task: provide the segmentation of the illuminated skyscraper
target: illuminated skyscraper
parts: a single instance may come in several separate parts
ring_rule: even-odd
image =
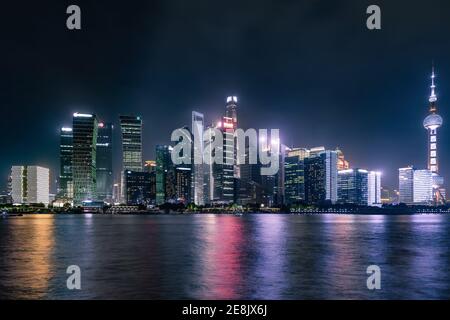
[[[432,79],[431,90],[431,94],[429,100],[429,115],[425,119],[423,123],[424,127],[428,132],[428,170],[430,170],[432,174],[433,184],[433,196],[435,203],[445,203],[445,192],[442,187],[444,182],[442,177],[439,174],[438,147],[437,129],[441,127],[443,123],[442,117],[437,112],[437,101],[435,79],[435,73],[433,68],[431,79]]]
[[[198,112],[194,111],[192,113],[192,125],[191,130],[193,137],[195,140],[193,144],[192,167],[192,184],[193,202],[197,205],[204,205],[205,203],[204,189],[205,177],[205,165],[203,162],[204,142],[203,138],[204,128],[204,115]]]
[[[285,202],[288,204],[293,204],[296,202],[305,201],[305,186],[304,163],[304,159],[309,155],[309,151],[305,148],[295,148],[287,151],[287,155],[284,160],[284,190]]]
[[[122,148],[123,166],[123,170],[126,170],[139,172],[143,170],[142,165],[142,118],[138,116],[121,115],[120,118],[122,138]]]
[[[73,132],[72,128],[66,127],[62,127],[60,133],[60,169],[59,184],[58,197],[63,198],[68,200],[73,199],[73,191],[72,168],[73,146]]]
[[[226,100],[226,117],[230,118],[232,119],[233,127],[236,128],[237,128],[237,106],[238,100],[237,96],[228,96]]]
[[[96,116],[92,114],[73,113],[73,158],[72,162],[73,170],[74,198],[74,205],[77,206],[82,205],[84,200],[96,200],[96,163],[97,137],[98,125]]]
[[[371,206],[380,206],[382,205],[381,194],[381,172],[371,171],[368,175],[368,205]]]
[[[418,170],[411,166],[409,167],[399,169],[399,202],[404,203],[410,205],[428,205],[432,204],[433,200],[433,175],[431,171],[427,169],[422,170]]]
[[[324,150],[319,150],[319,148],[310,149],[309,157],[304,159],[305,189],[305,199],[308,204],[320,204],[326,202],[335,203],[337,200],[337,155],[336,151]]]
[[[223,163],[215,163],[211,164],[212,176],[210,183],[212,183],[212,194],[209,200],[213,203],[218,203],[225,204],[234,202],[235,198],[235,179],[234,181],[235,173],[235,154],[234,133],[234,129],[233,119],[228,117],[223,117],[221,121],[217,124],[216,128],[222,132],[223,138],[223,147],[219,147],[214,151],[223,153]]]
[[[338,148],[336,148],[337,156],[338,158],[337,162],[338,170],[346,170],[350,168],[349,162],[346,160],[345,159],[343,152]]]
[[[98,200],[102,200],[110,202],[112,201],[113,186],[112,151],[112,141],[113,125],[110,123],[104,123],[102,122],[98,124],[97,150],[96,157],[97,183],[97,192]]]
[[[354,204],[364,206],[368,205],[368,171],[361,169],[349,169],[345,170],[338,171],[337,187],[338,193],[338,202],[345,204]]]
[[[176,179],[175,175],[174,166],[171,157],[172,147],[167,145],[157,145],[156,148],[156,204],[159,205],[172,200],[175,200],[176,196]]]

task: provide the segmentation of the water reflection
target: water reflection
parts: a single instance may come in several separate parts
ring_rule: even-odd
[[[198,281],[199,285],[199,289],[194,295],[195,298],[204,299],[235,299],[239,297],[239,289],[243,282],[241,271],[242,254],[245,254],[241,248],[246,245],[243,241],[243,220],[238,217],[230,216],[218,216],[210,215],[205,218],[206,225],[197,236],[202,244],[202,251],[197,252],[201,266],[201,270]]]
[[[300,299],[407,299],[450,298],[450,216],[416,216],[288,215],[250,215],[241,217],[225,215],[164,216],[30,216],[0,220],[0,298],[54,299]],[[71,291],[66,288],[66,269],[73,263],[82,268],[82,291]],[[372,264],[380,266],[382,273],[382,291],[369,291],[366,286],[366,267]]]
[[[0,231],[1,236],[0,249],[2,260],[0,272],[1,276],[0,289],[0,297],[10,292],[14,292],[15,298],[20,299],[39,299],[45,297],[49,289],[49,282],[54,273],[54,262],[52,258],[53,249],[55,244],[54,239],[54,219],[52,215],[44,216],[29,216],[22,219],[10,219],[7,221],[0,221],[1,226]]]

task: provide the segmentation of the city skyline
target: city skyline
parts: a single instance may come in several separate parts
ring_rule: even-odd
[[[19,54],[13,57],[6,51],[15,69],[5,69],[13,83],[23,80],[26,96],[5,83],[5,106],[13,110],[1,120],[0,132],[5,138],[14,132],[14,138],[2,140],[2,145],[9,151],[0,159],[1,189],[5,189],[11,163],[22,163],[22,148],[29,140],[32,131],[33,143],[27,150],[27,163],[38,164],[51,168],[53,183],[60,163],[56,156],[61,124],[70,124],[70,115],[77,111],[98,114],[101,121],[113,123],[118,128],[117,115],[123,113],[142,114],[144,121],[143,144],[144,160],[155,159],[154,145],[168,143],[171,129],[189,124],[191,110],[205,114],[205,124],[222,114],[223,98],[229,95],[240,96],[239,121],[243,127],[280,127],[282,136],[287,145],[311,147],[321,144],[331,149],[340,146],[353,167],[375,168],[383,172],[383,184],[394,189],[397,185],[397,169],[409,165],[425,167],[426,155],[418,149],[427,144],[427,136],[419,129],[421,121],[427,113],[428,82],[431,61],[434,60],[437,68],[440,114],[446,120],[450,69],[446,57],[450,51],[449,45],[442,40],[439,32],[446,24],[442,17],[442,8],[449,4],[432,5],[421,8],[412,7],[409,17],[402,15],[401,4],[382,2],[385,29],[377,33],[368,33],[353,15],[355,11],[365,12],[364,4],[330,5],[325,18],[315,14],[324,4],[293,4],[286,7],[285,25],[277,18],[268,26],[243,19],[249,9],[237,4],[237,8],[223,8],[222,16],[216,24],[209,19],[218,13],[204,2],[201,10],[188,10],[182,17],[192,14],[193,19],[184,21],[184,31],[179,23],[164,31],[165,22],[157,20],[151,25],[146,24],[150,8],[142,3],[143,15],[135,14],[136,25],[127,21],[105,27],[93,24],[91,19],[79,34],[66,35],[64,30],[53,28],[58,18],[36,6],[35,13],[48,17],[49,25],[34,31],[33,37],[42,41],[45,48],[32,54],[45,68]],[[449,148],[443,142],[440,149],[441,176],[449,176]],[[244,28],[258,25],[257,40],[247,41],[240,33]],[[103,22],[100,5],[90,4],[82,7],[92,16]],[[272,6],[262,2],[254,14],[259,19],[264,19]],[[215,26],[217,35],[201,30],[191,21],[195,20]],[[305,11],[318,23],[312,27],[302,23],[298,14]],[[85,51],[84,42],[97,39],[99,35],[107,36],[92,50]],[[71,50],[62,52],[45,45],[56,39]],[[125,46],[137,57],[134,62],[120,61]],[[408,25],[407,21],[420,12],[423,17],[418,24]],[[114,149],[114,172],[118,172],[120,164],[117,156],[121,150]],[[25,79],[19,75],[28,67],[37,71]],[[42,110],[43,121],[35,121],[35,109]],[[450,129],[444,125],[439,135],[445,139]],[[164,53],[188,47],[182,54],[173,53],[165,57]],[[110,12],[119,12],[119,4],[113,1]],[[139,35],[149,40],[148,44],[128,35]],[[96,63],[83,64],[89,54]],[[114,141],[120,141],[119,129],[114,131]],[[265,44],[263,52],[256,53],[262,40]],[[162,40],[161,35],[174,39],[169,43]],[[226,19],[231,17],[235,18],[233,28]],[[13,4],[9,4],[12,12],[20,10]],[[26,53],[27,43],[18,44]],[[16,28],[16,35],[21,35],[21,28]],[[393,29],[403,34],[399,39]],[[244,14],[235,16],[239,8]],[[104,35],[105,30],[116,36]],[[407,54],[414,49],[414,57]]]

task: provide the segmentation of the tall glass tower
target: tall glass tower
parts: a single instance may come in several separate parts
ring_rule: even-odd
[[[142,152],[142,118],[138,116],[121,115],[120,118],[122,138],[123,164],[123,170],[135,171],[139,172],[143,171]]]
[[[100,122],[98,125],[97,150],[96,157],[97,183],[97,190],[98,200],[103,200],[108,202],[112,202],[113,180],[113,172],[112,165],[113,167],[112,154],[112,141],[113,125],[110,123],[106,123]]]
[[[434,201],[437,203],[445,203],[445,192],[442,187],[444,182],[442,177],[439,174],[438,148],[437,129],[441,127],[443,123],[442,117],[437,112],[437,102],[435,78],[434,66],[433,68],[431,79],[432,80],[431,89],[431,94],[429,100],[429,115],[425,119],[423,124],[428,133],[428,169],[431,171],[433,179],[433,191]]]
[[[73,132],[72,128],[68,127],[62,127],[60,133],[60,169],[59,184],[58,197],[66,199],[72,199],[73,197],[72,165],[73,149]]]
[[[204,127],[204,114],[194,111],[192,113],[192,126],[191,131],[195,140],[193,150],[192,179],[192,184],[193,200],[196,205],[204,205],[205,201],[204,192],[204,172],[205,166],[203,163],[204,141],[203,139]]]
[[[78,206],[82,205],[83,201],[92,200],[96,200],[96,162],[97,140],[97,135],[98,125],[96,116],[92,114],[73,113],[73,151],[72,166],[73,174],[74,196],[74,206]]]

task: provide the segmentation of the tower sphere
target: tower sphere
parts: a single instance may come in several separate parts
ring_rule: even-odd
[[[443,124],[443,120],[441,116],[437,114],[432,114],[428,116],[427,116],[424,121],[423,124],[426,130],[427,129],[431,129],[433,130],[438,128]]]

